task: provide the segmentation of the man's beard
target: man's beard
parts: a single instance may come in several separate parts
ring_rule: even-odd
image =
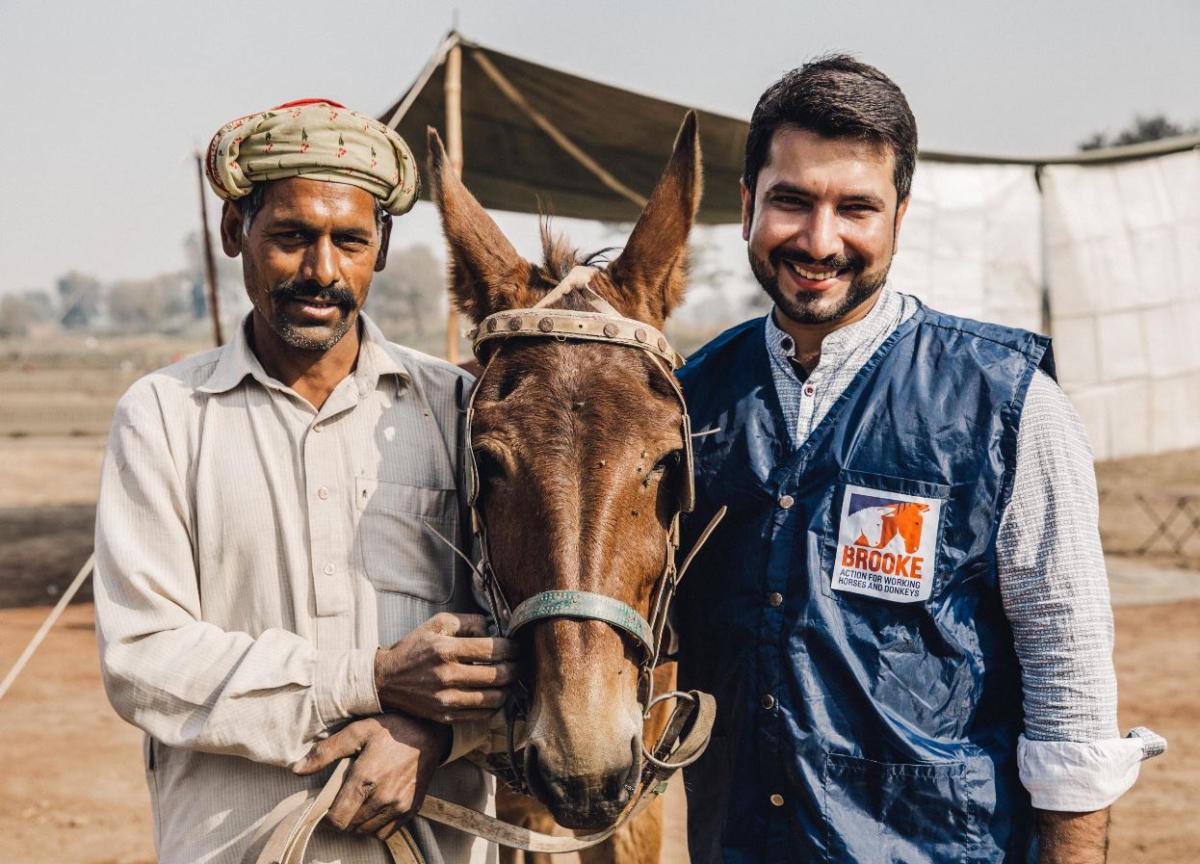
[[[749,261],[752,272],[763,288],[786,317],[800,324],[823,324],[839,320],[875,295],[885,285],[890,263],[880,274],[865,275],[866,263],[860,256],[829,256],[819,260],[800,252],[772,251],[769,264],[759,258],[748,248]],[[848,270],[853,274],[850,285],[839,302],[831,308],[819,308],[824,295],[817,292],[801,292],[794,298],[786,296],[779,286],[778,274],[788,260],[814,269],[843,271]]]
[[[308,281],[288,280],[276,285],[269,292],[273,305],[274,313],[269,323],[276,335],[286,344],[295,349],[310,351],[327,351],[339,342],[348,331],[353,321],[352,313],[358,305],[352,292],[339,284],[327,287]],[[342,317],[327,327],[320,327],[325,333],[322,339],[312,336],[305,332],[311,328],[298,326],[286,317],[285,309],[288,301],[303,300],[336,305],[343,313]]]

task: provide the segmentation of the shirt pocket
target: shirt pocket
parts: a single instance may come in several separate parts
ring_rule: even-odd
[[[821,532],[822,592],[841,603],[881,603],[919,607],[942,593],[948,580],[948,562],[943,547],[945,526],[952,517],[955,487],[945,483],[843,469],[838,475]]]
[[[377,590],[401,593],[434,604],[446,604],[454,593],[455,577],[455,556],[449,546],[429,528],[434,529],[449,541],[457,542],[457,498],[454,490],[421,487],[361,477],[356,479],[355,501],[360,514],[357,537],[365,574]]]
[[[838,754],[827,754],[824,769],[824,818],[827,862],[855,862],[859,864],[927,864],[932,861],[948,863],[966,861],[978,842],[978,832],[964,762],[924,763],[887,763]]]

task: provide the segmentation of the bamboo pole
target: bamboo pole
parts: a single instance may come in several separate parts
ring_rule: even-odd
[[[444,89],[446,112],[446,133],[448,152],[451,166],[457,176],[461,179],[463,168],[463,150],[461,101],[462,85],[461,81],[462,53],[460,45],[455,44],[450,50],[447,56]],[[456,307],[452,298],[450,304],[447,321],[446,354],[449,363],[459,363],[457,329],[458,331],[458,316]]]
[[[206,275],[208,303],[212,321],[215,345],[220,348],[224,343],[220,319],[218,295],[218,281],[208,220],[203,160],[198,151],[195,156],[198,176],[203,249]]]

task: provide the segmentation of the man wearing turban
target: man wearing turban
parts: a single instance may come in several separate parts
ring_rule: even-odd
[[[467,730],[498,708],[514,675],[512,643],[488,637],[465,570],[432,531],[465,544],[457,486],[468,376],[450,364],[388,342],[362,311],[373,274],[385,265],[393,218],[410,210],[420,182],[411,150],[394,131],[333,101],[304,99],[235,120],[218,130],[207,152],[207,176],[224,202],[220,232],[225,253],[242,258],[245,288],[253,307],[229,344],[152,373],[135,383],[117,405],[103,470],[96,531],[97,630],[106,689],[117,713],[146,732],[145,759],[158,857],[163,863],[252,861],[289,810],[326,782],[333,762],[356,757],[324,824],[313,835],[307,860],[348,864],[390,860],[380,840],[414,814],[427,790],[480,809],[490,805],[490,783],[477,767],[457,759],[474,743]],[[430,862],[485,860],[496,852],[470,836],[416,819],[409,827]]]

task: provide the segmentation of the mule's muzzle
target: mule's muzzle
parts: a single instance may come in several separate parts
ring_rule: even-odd
[[[550,810],[556,822],[566,828],[592,831],[605,829],[615,823],[627,806],[637,786],[641,770],[640,741],[635,738],[631,743],[628,760],[624,764],[611,766],[604,774],[573,774],[552,755],[531,744],[527,746],[525,756],[526,777],[532,794]]]

